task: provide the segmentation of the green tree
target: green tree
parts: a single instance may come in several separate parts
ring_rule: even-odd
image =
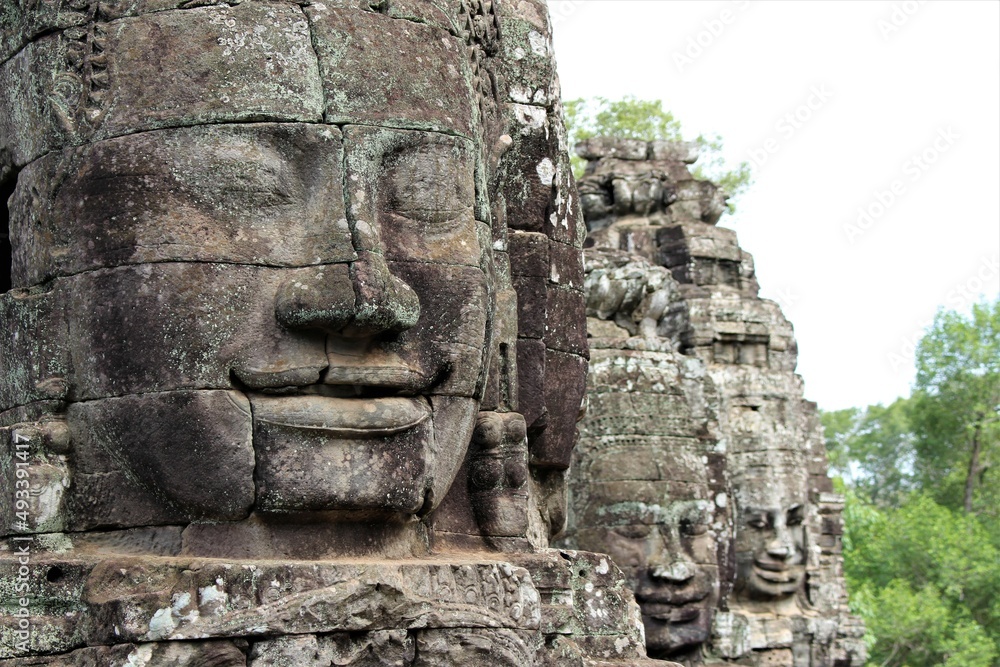
[[[941,506],[925,494],[914,493],[901,507],[881,510],[850,491],[845,513],[844,558],[852,609],[864,617],[872,643],[870,664],[894,667],[927,667],[946,665],[957,667],[992,667],[1000,657],[1000,555],[978,517]]]
[[[952,507],[961,506],[965,512],[986,511],[996,518],[998,496],[996,466],[1000,452],[1000,307],[1000,299],[992,304],[982,303],[974,305],[968,318],[956,312],[940,311],[927,333],[918,344],[916,352],[917,373],[911,419],[916,438],[917,470],[924,487],[933,491],[940,502]]]
[[[917,375],[912,396],[885,407],[879,405],[822,414],[831,463],[846,482],[844,564],[853,609],[865,619],[868,628],[872,666],[897,667],[997,667],[1000,663],[1000,489],[996,469],[1000,436],[998,421],[1000,398],[1000,300],[975,305],[969,314],[941,311],[916,348]]]
[[[897,506],[913,487],[913,478],[916,455],[910,420],[911,402],[901,397],[887,407],[877,404],[861,410],[856,408],[820,413],[826,436],[826,445],[832,468],[849,485],[868,500],[880,506]]]
[[[595,136],[613,136],[622,138],[644,140],[684,141],[680,123],[670,112],[662,108],[662,102],[658,100],[640,100],[631,95],[615,101],[600,97],[588,100],[580,98],[563,102],[564,116],[571,149],[579,142]],[[701,149],[701,156],[692,173],[699,179],[711,180],[721,187],[730,197],[728,205],[731,213],[735,210],[735,199],[747,189],[751,182],[750,164],[744,161],[734,169],[727,169],[722,154],[722,140],[718,135],[711,137],[700,135],[694,139]],[[571,156],[574,174],[579,179],[584,173],[585,161],[574,153]]]

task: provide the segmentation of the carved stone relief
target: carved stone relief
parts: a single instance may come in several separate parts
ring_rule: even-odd
[[[249,1],[231,4],[169,0],[0,0],[0,182],[10,183],[11,288],[0,296],[0,475],[0,577],[0,665],[603,665],[647,665],[638,610],[619,570],[605,556],[547,548],[565,522],[565,475],[575,443],[587,365],[581,246],[585,234],[570,173],[545,4],[534,0]]]

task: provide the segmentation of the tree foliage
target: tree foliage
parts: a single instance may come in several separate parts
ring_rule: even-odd
[[[822,413],[831,465],[846,486],[844,557],[852,608],[866,620],[871,644],[871,664],[889,667],[996,667],[1000,662],[1000,485],[996,468],[1000,454],[1000,302],[975,304],[970,315],[941,311],[916,348],[916,382],[911,397],[899,399],[887,407],[881,405]]]
[[[929,667],[947,664],[956,667],[992,667],[1000,657],[1000,556],[978,517],[943,507],[924,494],[913,494],[899,508],[878,509],[851,491],[845,512],[844,558],[852,608],[864,618],[872,639],[871,664],[892,667]]]
[[[1000,452],[1000,299],[993,304],[976,304],[968,318],[954,312],[940,312],[930,329],[917,346],[916,357],[917,372],[911,419],[916,438],[917,472],[924,487],[934,489],[939,500],[950,506],[961,505],[966,512],[987,511],[997,517],[997,465]]]
[[[647,141],[659,140],[670,141],[684,141],[681,125],[672,113],[662,108],[662,102],[658,100],[641,100],[630,95],[614,101],[599,97],[588,100],[580,98],[563,102],[564,116],[571,149],[579,142],[595,136],[609,136]],[[735,211],[735,201],[751,184],[750,164],[744,161],[734,169],[727,169],[722,153],[722,139],[717,135],[710,137],[699,135],[693,139],[701,148],[701,156],[693,171],[696,178],[714,181],[730,196],[729,211]],[[574,153],[571,157],[575,177],[580,178],[583,174],[585,161]]]
[[[877,505],[894,507],[913,487],[913,473],[915,462],[914,437],[909,425],[910,399],[900,398],[885,408],[880,404],[861,409],[853,408],[821,414],[827,440],[827,449],[831,459],[831,467],[866,498]]]

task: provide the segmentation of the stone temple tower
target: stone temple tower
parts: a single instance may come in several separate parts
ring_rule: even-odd
[[[688,168],[697,158],[695,145],[596,138],[576,146],[588,163],[579,187],[588,234],[585,244],[588,329],[592,351],[587,414],[580,426],[582,437],[574,459],[569,545],[608,551],[629,577],[643,612],[649,653],[693,664],[783,665],[802,667],[862,665],[866,657],[861,622],[849,614],[840,551],[842,498],[832,492],[816,405],[804,399],[802,380],[795,372],[797,350],[792,328],[777,303],[759,297],[752,257],[739,247],[734,231],[716,225],[725,210],[725,196],[713,183],[694,178]]]

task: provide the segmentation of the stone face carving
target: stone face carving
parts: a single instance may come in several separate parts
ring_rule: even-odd
[[[547,548],[565,522],[565,475],[575,442],[587,364],[581,222],[567,157],[546,7],[537,0],[394,0],[297,4],[257,0],[231,5],[163,0],[0,2],[0,180],[13,191],[5,210],[11,241],[10,289],[0,295],[0,476],[0,576],[25,588],[0,587],[0,608],[26,610],[0,620],[0,665],[105,665],[583,665],[647,664],[638,610],[620,572],[605,556]]]
[[[669,351],[629,350],[617,351],[595,348],[593,352],[592,389],[588,419],[583,435],[583,446],[594,444],[594,451],[580,451],[581,460],[585,458],[592,487],[573,486],[575,493],[588,499],[575,518],[579,526],[576,539],[581,548],[604,548],[628,576],[643,614],[647,646],[651,654],[673,654],[706,641],[710,628],[711,612],[719,602],[719,560],[725,558],[727,528],[721,486],[720,457],[704,439],[697,417],[685,420],[672,415],[686,400],[698,417],[709,418],[696,402],[705,396],[680,394],[677,388],[692,384],[698,392],[707,390],[710,400],[717,400],[711,387],[704,387],[705,375],[691,377],[691,369]],[[636,379],[634,389],[622,394],[618,382],[628,374]],[[716,465],[705,465],[710,456]]]
[[[770,452],[752,457],[739,457],[738,470],[733,481],[738,511],[735,535],[736,573],[736,588],[734,592],[737,599],[768,601],[786,598],[802,590],[805,578],[806,548],[805,524],[808,501],[804,470],[800,467],[788,469],[774,464],[768,465],[768,458],[779,458]]]
[[[688,664],[784,665],[802,667],[864,664],[865,653],[860,622],[848,614],[840,553],[840,497],[832,493],[815,405],[803,399],[801,379],[794,374],[796,346],[791,327],[775,303],[759,298],[752,258],[738,246],[733,231],[714,226],[724,209],[725,197],[712,182],[694,180],[687,168],[697,157],[693,145],[596,138],[576,148],[589,162],[579,188],[587,227],[586,302],[592,355],[588,384],[589,407],[572,473],[571,525],[566,544],[610,553],[628,575],[643,613],[648,650]],[[696,590],[701,580],[711,592],[697,601],[679,591]]]
[[[569,543],[581,548],[606,550],[627,576],[642,610],[648,653],[683,660],[698,654],[710,635],[713,615],[729,579],[731,531],[723,451],[720,447],[718,426],[719,394],[701,363],[678,353],[668,335],[672,314],[679,305],[676,285],[666,270],[616,250],[594,247],[588,251],[588,325],[591,335],[591,364],[588,383],[588,412],[581,424],[581,440],[575,455]]]

